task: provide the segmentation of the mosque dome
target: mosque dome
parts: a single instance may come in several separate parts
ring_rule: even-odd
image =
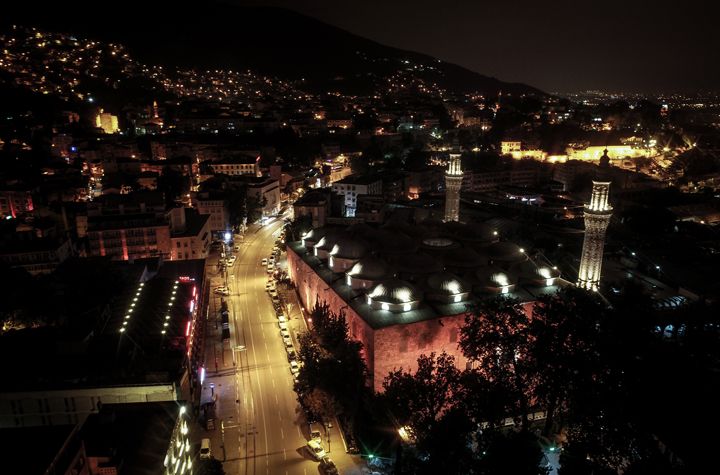
[[[401,312],[416,309],[420,303],[422,295],[414,286],[404,281],[397,279],[387,279],[376,285],[367,295],[368,302],[374,309],[381,310],[388,310],[394,312]]]

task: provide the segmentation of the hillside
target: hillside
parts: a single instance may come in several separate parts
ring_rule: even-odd
[[[100,40],[122,43],[139,60],[149,64],[204,69],[254,70],[262,74],[302,81],[305,89],[368,93],[388,83],[388,79],[410,75],[453,92],[480,92],[491,96],[500,91],[513,94],[544,94],[536,89],[523,84],[503,82],[421,54],[387,47],[311,18],[283,9],[260,7],[241,7],[208,2],[199,7],[189,8],[181,3],[129,1],[115,4],[115,11],[107,12],[98,6],[70,8],[61,2],[38,9],[29,4],[9,12],[0,21],[81,35]],[[88,21],[87,12],[95,18]]]

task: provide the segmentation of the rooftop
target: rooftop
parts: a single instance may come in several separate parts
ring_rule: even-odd
[[[542,259],[507,241],[499,241],[502,235],[494,233],[493,222],[471,224],[430,222],[421,224],[397,223],[376,228],[366,224],[362,226],[315,228],[301,242],[288,243],[288,251],[296,254],[351,307],[374,328],[421,321],[465,312],[481,299],[503,294],[527,303],[544,294],[554,292],[568,283],[560,278],[559,272]],[[350,263],[341,267],[337,262],[339,256]]]
[[[165,472],[163,463],[171,441],[174,429],[180,413],[181,404],[176,402],[157,402],[153,403],[104,404],[99,413],[90,415],[82,427],[81,432],[85,445],[86,452],[89,457],[107,457],[111,460],[105,465],[119,467],[118,474],[157,474]]]

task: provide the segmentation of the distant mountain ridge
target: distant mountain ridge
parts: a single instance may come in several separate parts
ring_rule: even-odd
[[[238,6],[207,2],[192,4],[129,0],[114,4],[114,10],[100,11],[100,7],[87,4],[91,12],[97,12],[95,19],[88,21],[82,4],[58,2],[39,8],[28,2],[26,6],[16,7],[0,21],[7,24],[12,23],[81,35],[100,40],[121,43],[138,59],[149,64],[204,69],[254,70],[262,74],[297,80],[304,79],[307,89],[369,92],[387,82],[387,78],[408,66],[423,66],[412,74],[453,92],[479,92],[492,97],[498,93],[545,95],[542,91],[524,84],[504,82],[422,54],[391,48],[298,13],[279,8]]]

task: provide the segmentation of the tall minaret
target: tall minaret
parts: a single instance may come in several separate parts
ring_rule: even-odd
[[[445,175],[446,200],[445,201],[445,222],[454,221],[459,221],[459,209],[460,191],[463,178],[463,174],[461,166],[461,155],[459,145],[456,144],[450,154],[450,160]]]
[[[585,233],[577,285],[582,288],[594,291],[598,290],[600,282],[605,235],[612,213],[612,207],[608,203],[610,181],[593,181],[592,195],[590,205],[585,205],[584,215],[585,225]]]

